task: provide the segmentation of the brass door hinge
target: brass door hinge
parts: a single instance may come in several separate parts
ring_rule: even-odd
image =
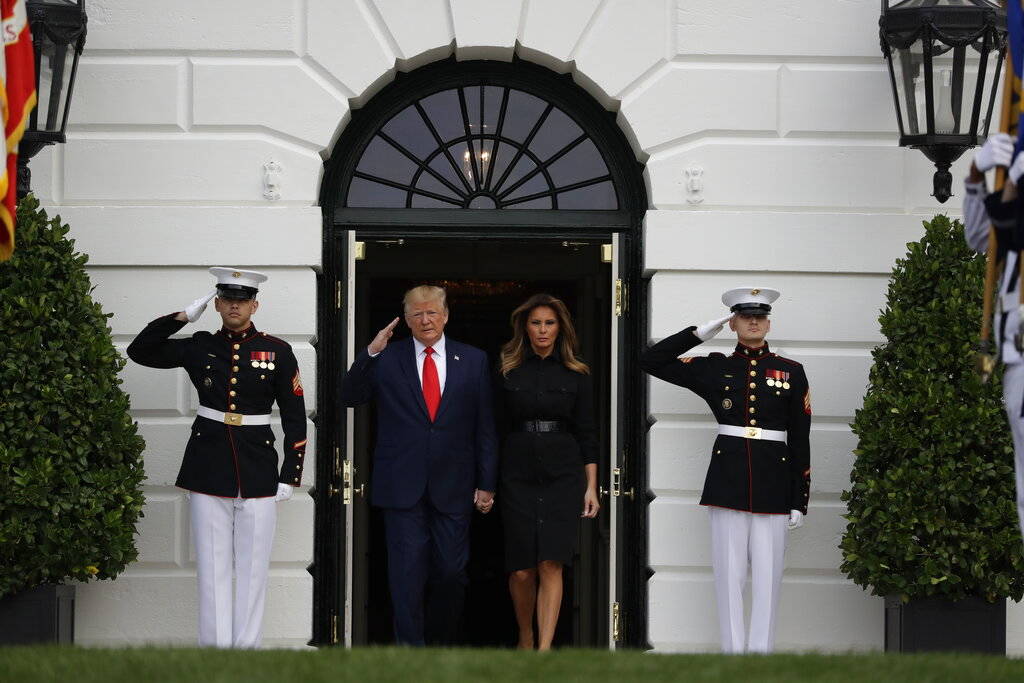
[[[342,282],[337,279],[335,289],[335,306],[337,310],[340,310],[342,306]]]
[[[616,317],[620,317],[625,313],[627,306],[627,287],[623,280],[620,278],[615,280],[615,299],[614,312]]]
[[[331,621],[332,624],[331,629],[331,644],[336,644],[339,642],[338,637],[338,614],[331,614]]]
[[[613,246],[611,243],[601,244],[601,261],[604,263],[611,263],[613,259]]]
[[[612,634],[613,641],[619,642],[620,638],[620,602],[613,602],[611,606]]]
[[[366,243],[363,241],[355,241],[354,244],[354,260],[358,261],[365,260],[366,256]]]

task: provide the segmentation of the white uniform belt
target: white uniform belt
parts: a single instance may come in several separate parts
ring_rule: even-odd
[[[718,430],[718,434],[758,440],[770,440],[783,442],[787,442],[787,432],[785,431],[763,429],[756,427],[744,427],[729,425],[719,424]]]
[[[199,406],[197,410],[197,414],[203,417],[230,425],[235,426],[269,425],[271,421],[271,414],[257,415],[245,415],[238,413],[227,412],[227,413],[209,408],[204,406]]]

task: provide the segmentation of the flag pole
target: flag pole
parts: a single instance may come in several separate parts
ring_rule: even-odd
[[[995,226],[990,224],[987,246],[982,318],[979,348],[976,354],[976,369],[984,382],[988,380],[994,371],[995,363],[995,355],[992,348],[991,335],[993,313],[997,284],[997,272],[1002,270],[1001,263],[997,263],[998,252]],[[1011,118],[1015,75],[1011,55],[1007,54],[1005,58],[1008,63],[1004,75],[999,132],[1008,132]],[[1007,169],[1003,167],[996,167],[996,190],[1005,189]],[[1024,275],[1024,260],[1021,260],[1021,274]],[[1022,304],[1024,304],[1024,287],[1021,287]],[[1003,0],[1002,4],[1005,8],[1007,0]],[[1010,51],[1009,44],[1006,49]]]

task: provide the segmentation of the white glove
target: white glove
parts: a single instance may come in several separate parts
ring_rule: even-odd
[[[791,530],[801,527],[803,524],[803,513],[798,510],[791,510],[789,519],[788,524],[788,528]]]
[[[1009,168],[1008,173],[1011,182],[1016,185],[1021,177],[1024,173],[1024,153],[1018,153],[1012,164]]]
[[[984,173],[997,166],[1009,166],[1012,159],[1014,144],[1013,140],[1007,133],[998,133],[989,137],[986,141],[976,152],[974,158],[974,164],[980,172]]]
[[[289,500],[292,496],[294,491],[294,487],[288,484],[282,483],[278,483],[278,489],[275,498],[275,502],[283,502]]]
[[[734,314],[730,313],[729,315],[722,318],[709,321],[697,327],[694,333],[702,342],[706,342],[718,334],[722,329],[724,324],[732,318]]]
[[[189,322],[196,322],[205,310],[209,301],[213,299],[217,294],[216,289],[208,294],[195,300],[184,309]]]

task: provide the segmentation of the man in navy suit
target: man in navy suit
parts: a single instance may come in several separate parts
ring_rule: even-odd
[[[497,473],[497,455],[488,362],[485,352],[443,336],[448,316],[445,289],[421,285],[405,293],[404,317],[414,336],[388,345],[399,317],[381,330],[354,362],[342,384],[342,400],[348,407],[376,400],[378,419],[370,501],[384,512],[389,578],[397,643],[411,645],[452,643],[464,600],[472,507],[486,514],[493,505]]]

